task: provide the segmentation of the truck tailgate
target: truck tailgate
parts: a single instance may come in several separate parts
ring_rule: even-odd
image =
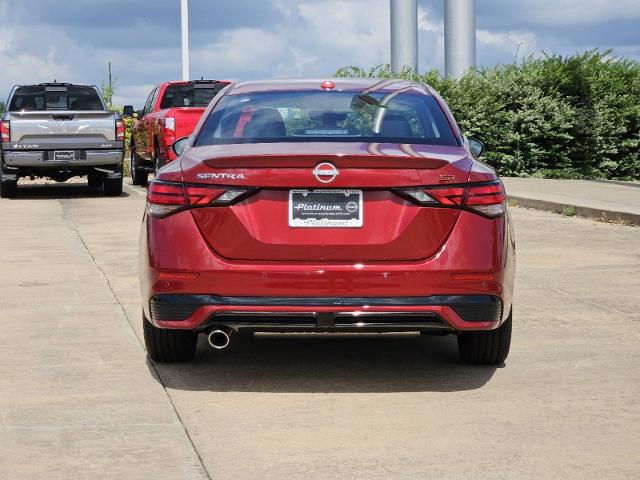
[[[115,122],[115,114],[110,111],[27,111],[23,112],[11,112],[9,117],[10,125],[10,142],[17,143],[44,144],[61,140],[73,138],[79,141],[96,142],[112,142],[116,141]]]
[[[179,139],[183,137],[188,136],[192,133],[205,110],[205,107],[188,107],[184,108],[177,108],[173,109],[173,115],[175,119],[176,139]]]

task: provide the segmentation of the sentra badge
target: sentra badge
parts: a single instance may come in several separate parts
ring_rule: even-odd
[[[229,173],[198,173],[197,176],[200,179],[222,179],[241,180],[245,180],[244,174],[240,173],[241,174]]]

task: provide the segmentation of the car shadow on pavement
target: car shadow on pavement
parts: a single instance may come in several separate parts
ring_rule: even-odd
[[[61,184],[41,184],[19,185],[14,201],[22,199],[40,200],[44,200],[72,198],[84,198],[101,197],[105,195],[101,187],[90,187],[85,183],[77,183],[67,184],[63,183]],[[120,195],[123,197],[129,197],[128,193],[124,192]]]
[[[443,337],[412,334],[363,335],[295,334],[282,335],[270,334],[238,339],[223,351],[215,351],[207,344],[205,335],[201,335],[196,360],[185,364],[148,364],[151,372],[167,388],[194,391],[234,392],[313,393],[418,392],[425,391],[448,392],[478,389],[488,382],[496,370],[495,366],[472,366],[461,363],[458,357],[456,340],[453,335]]]

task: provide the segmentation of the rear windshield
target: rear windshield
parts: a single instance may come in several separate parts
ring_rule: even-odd
[[[380,92],[368,93],[349,91],[303,91],[263,92],[225,96],[215,107],[206,121],[196,141],[195,146],[242,143],[289,142],[319,142],[323,141],[408,143],[457,146],[456,138],[441,108],[433,97],[415,89],[402,92]]]
[[[168,86],[161,102],[160,109],[183,107],[206,107],[214,97],[226,84],[222,83],[207,83],[203,84],[193,83],[192,84],[172,85]]]
[[[64,110],[104,110],[104,107],[98,94],[95,88],[88,86],[25,86],[16,88],[9,107],[9,111],[18,111],[22,110],[29,111]]]

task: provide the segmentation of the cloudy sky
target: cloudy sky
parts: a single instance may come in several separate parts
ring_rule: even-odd
[[[52,81],[101,84],[107,77],[107,63],[111,60],[114,76],[118,76],[115,103],[141,105],[153,85],[162,81],[179,78],[181,74],[179,0],[0,0],[0,96],[4,97],[13,84]],[[190,0],[191,76],[195,78],[251,79],[290,76],[330,76],[338,67],[353,64],[365,67],[389,62],[389,0]],[[547,52],[572,53],[593,47],[612,48],[616,54],[640,59],[640,0],[477,0],[477,38],[478,64],[487,66],[512,62],[520,44],[518,56]],[[443,68],[443,0],[419,0],[419,69]]]

